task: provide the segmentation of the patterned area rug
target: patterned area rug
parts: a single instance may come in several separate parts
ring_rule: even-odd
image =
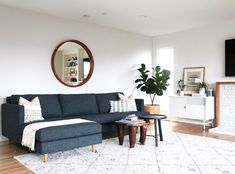
[[[50,154],[48,163],[42,162],[42,155],[34,154],[34,153],[17,156],[15,158],[32,171],[37,174],[100,174],[163,174],[235,174],[235,143],[226,141],[203,137],[165,131],[164,134],[164,141],[159,143],[158,147],[154,147],[154,138],[150,137],[147,137],[145,145],[141,145],[137,142],[135,148],[130,149],[129,147],[128,136],[125,137],[123,146],[118,145],[118,138],[103,140],[103,143],[97,146],[98,153],[93,153],[90,146],[67,151]],[[149,134],[153,133],[152,131],[147,133]]]

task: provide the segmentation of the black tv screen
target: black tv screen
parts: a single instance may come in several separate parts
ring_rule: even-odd
[[[225,40],[225,76],[235,76],[235,39],[231,39],[229,40]]]

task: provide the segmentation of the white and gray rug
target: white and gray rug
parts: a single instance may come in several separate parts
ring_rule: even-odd
[[[128,136],[125,137],[123,146],[118,145],[118,138],[103,140],[103,143],[97,146],[98,153],[91,152],[91,146],[52,154],[49,154],[49,160],[46,164],[42,160],[42,156],[34,153],[17,156],[15,158],[32,171],[37,174],[108,174],[186,174],[235,174],[235,143],[221,140],[172,132],[170,131],[164,131],[164,141],[159,143],[158,147],[154,147],[154,138],[151,137],[147,137],[145,145],[141,145],[137,142],[135,148],[130,149],[129,147]]]

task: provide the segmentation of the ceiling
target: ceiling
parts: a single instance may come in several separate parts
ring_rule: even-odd
[[[36,12],[42,13],[74,20],[106,26],[131,32],[152,36],[175,32],[219,22],[235,19],[235,0],[0,0],[0,5],[29,10]]]

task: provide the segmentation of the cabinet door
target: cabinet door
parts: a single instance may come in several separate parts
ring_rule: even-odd
[[[205,107],[202,105],[187,105],[186,107],[186,111],[185,118],[200,120],[203,120],[204,119],[205,111]]]
[[[185,117],[186,109],[185,111],[187,100],[187,99],[183,97],[171,97],[170,100],[170,116],[175,117]]]
[[[187,113],[186,112],[186,117],[184,118],[196,119],[200,120],[204,119],[205,111],[205,98],[201,97],[192,97],[187,99],[186,111]]]

